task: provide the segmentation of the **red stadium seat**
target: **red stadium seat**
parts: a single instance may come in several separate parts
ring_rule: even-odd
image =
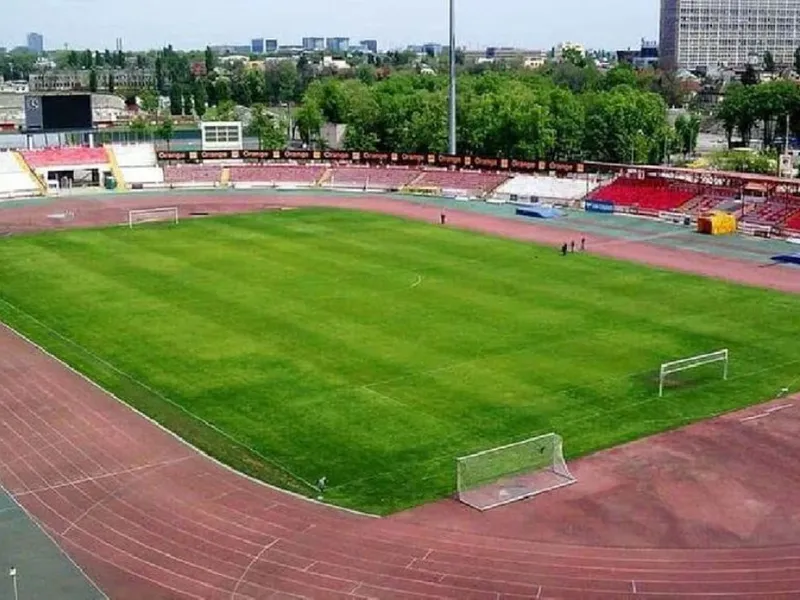
[[[330,178],[327,182],[328,185],[333,186],[380,189],[396,190],[410,184],[423,173],[419,169],[399,168],[390,168],[349,166],[337,166],[332,169]]]
[[[687,182],[675,182],[658,178],[635,179],[635,178],[620,177],[609,184],[595,191],[589,196],[593,199],[611,202],[617,205],[635,207],[651,211],[672,211],[696,197],[700,191],[698,187]]]
[[[221,179],[222,171],[222,167],[218,165],[166,165],[164,168],[164,182],[171,184],[210,183],[218,183]]]
[[[760,202],[753,207],[742,220],[745,222],[762,225],[769,225],[779,227],[791,227],[790,222],[796,223],[794,218],[798,210],[800,210],[800,198],[785,196],[779,196]]]
[[[319,165],[304,165],[279,164],[275,165],[243,165],[230,167],[230,178],[233,183],[292,183],[314,185],[324,174],[326,167]]]
[[[85,167],[108,164],[109,160],[104,148],[95,148],[76,146],[74,147],[61,147],[22,151],[21,153],[28,165],[35,169],[40,168],[63,167]]]
[[[504,174],[469,171],[429,170],[424,172],[423,177],[415,182],[416,186],[437,188],[447,191],[452,191],[474,196],[479,196],[489,193],[506,181],[509,177]]]

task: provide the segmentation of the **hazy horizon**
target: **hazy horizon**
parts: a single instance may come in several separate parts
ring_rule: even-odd
[[[303,36],[347,37],[356,42],[361,39],[377,39],[381,49],[431,42],[448,43],[448,3],[444,0],[432,11],[430,2],[418,0],[384,4],[362,0],[343,0],[333,5],[317,0],[284,3],[271,7],[248,0],[227,0],[222,4],[205,0],[139,1],[113,3],[96,0],[5,0],[7,5],[0,23],[0,45],[9,48],[25,45],[27,32],[43,33],[46,50],[59,50],[66,44],[71,48],[114,49],[116,38],[122,37],[125,50],[155,49],[169,42],[179,49],[195,49],[218,44],[249,44],[252,37],[277,38],[280,44],[299,44]],[[503,0],[491,5],[491,11],[482,0],[456,0],[457,45],[466,47],[505,46],[544,49],[565,41],[581,43],[588,47],[612,50],[638,47],[641,38],[657,39],[659,0],[607,0],[600,4],[583,0],[562,0],[558,3],[542,0]]]

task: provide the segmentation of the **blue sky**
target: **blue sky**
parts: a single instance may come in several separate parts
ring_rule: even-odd
[[[114,47],[114,39],[121,36],[127,49],[152,48],[171,41],[178,48],[202,47],[208,43],[248,43],[251,37],[277,38],[280,43],[298,43],[302,36],[344,36],[353,39],[376,38],[384,48],[428,41],[447,41],[447,0],[403,0],[391,2],[376,0],[289,0],[1,0],[0,45],[10,47],[23,44],[28,30],[44,33],[46,48]],[[615,49],[637,46],[641,37],[656,39],[658,29],[659,0],[457,0],[457,44],[473,48],[489,45],[507,45],[530,48],[548,48],[561,41],[581,42],[588,46]]]

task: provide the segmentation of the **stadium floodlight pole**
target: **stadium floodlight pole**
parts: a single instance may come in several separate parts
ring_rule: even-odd
[[[12,581],[14,600],[19,600],[18,588],[17,579],[17,572],[16,568],[12,566],[9,570],[9,575]]]
[[[457,154],[456,133],[456,73],[455,22],[455,0],[449,0],[449,36],[450,40],[449,61],[449,139],[448,150],[451,155]]]

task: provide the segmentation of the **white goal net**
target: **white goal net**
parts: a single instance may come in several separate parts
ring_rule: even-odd
[[[577,482],[569,470],[563,456],[563,441],[560,435],[551,433],[520,442],[484,451],[457,459],[457,494],[460,501],[472,507],[482,511],[520,500]]]
[[[137,224],[156,222],[170,222],[176,224],[179,222],[179,212],[177,207],[159,207],[159,208],[128,210],[128,225],[131,229]]]
[[[722,363],[723,367],[723,371],[722,376],[723,380],[727,380],[728,376],[729,353],[728,349],[718,351],[665,363],[660,366],[659,383],[659,397],[663,396],[665,385],[669,383],[668,377],[673,374],[707,365],[714,363]]]

